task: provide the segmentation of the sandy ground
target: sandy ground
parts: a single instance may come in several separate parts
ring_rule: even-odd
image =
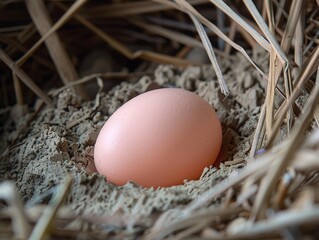
[[[82,102],[69,90],[61,91],[54,100],[54,106],[42,109],[29,124],[25,124],[30,120],[31,113],[17,119],[12,113],[5,125],[1,138],[1,157],[0,180],[9,179],[14,181],[26,206],[31,207],[41,204],[47,204],[57,186],[63,182],[67,175],[72,175],[73,183],[66,204],[69,211],[75,214],[113,214],[119,212],[134,216],[142,216],[146,219],[151,213],[165,211],[191,201],[221,180],[232,174],[236,174],[237,170],[245,165],[250,149],[252,138],[264,96],[266,81],[260,75],[240,54],[229,58],[221,58],[220,63],[225,79],[230,90],[230,95],[226,98],[220,91],[216,76],[211,66],[195,67],[190,67],[186,69],[178,69],[171,66],[159,66],[152,77],[145,76],[135,83],[122,82],[107,93],[102,92],[97,95],[95,100],[87,102]],[[115,186],[107,182],[104,177],[97,174],[94,169],[93,157],[94,145],[98,131],[111,114],[124,103],[133,97],[146,91],[152,82],[156,82],[162,87],[172,87],[183,88],[195,92],[206,100],[215,108],[222,123],[223,131],[223,144],[220,156],[223,163],[217,168],[213,167],[204,170],[201,178],[197,181],[185,181],[185,185],[166,188],[152,189],[141,188],[133,183],[128,183],[123,186]],[[265,52],[255,53],[258,65],[263,69],[267,69],[267,57]],[[217,200],[213,205],[219,205]]]

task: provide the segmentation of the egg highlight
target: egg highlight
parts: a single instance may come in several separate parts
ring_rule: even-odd
[[[165,88],[150,91],[142,94],[132,99],[119,108],[106,122],[99,133],[94,150],[94,160],[97,171],[113,184],[122,185],[132,181],[144,187],[166,187],[183,184],[184,179],[195,180],[199,178],[204,168],[213,164],[219,153],[222,141],[222,132],[220,122],[214,109],[203,99],[194,93],[185,90],[172,88]]]

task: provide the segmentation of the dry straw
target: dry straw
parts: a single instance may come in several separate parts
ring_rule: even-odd
[[[64,89],[71,88],[84,98],[88,96],[82,84],[98,78],[100,88],[109,78],[127,79],[149,74],[153,68],[151,63],[184,66],[197,63],[183,57],[193,48],[205,49],[215,72],[223,94],[228,95],[229,90],[219,65],[218,55],[231,57],[232,49],[243,55],[255,68],[267,82],[267,89],[247,161],[247,166],[238,173],[220,182],[193,201],[178,208],[152,214],[152,224],[145,224],[140,218],[131,227],[140,228],[128,238],[153,239],[297,239],[308,236],[318,236],[319,216],[319,148],[319,106],[319,49],[318,44],[319,2],[314,0],[304,1],[295,0],[291,1],[280,0],[252,1],[194,0],[114,1],[95,3],[79,0],[73,2],[32,0],[20,1],[8,0],[0,2],[0,14],[2,21],[0,31],[0,58],[11,81],[5,84],[3,89],[12,89],[17,105],[24,105],[26,98],[21,82],[27,86],[37,98],[50,105],[54,96]],[[5,181],[0,186],[0,197],[7,207],[0,208],[0,236],[15,239],[43,239],[47,237],[71,239],[78,237],[79,232],[55,227],[55,223],[71,222],[78,218],[92,225],[97,224],[105,226],[117,225],[118,230],[111,236],[119,240],[130,221],[123,214],[94,216],[88,215],[75,216],[64,211],[62,205],[71,185],[71,179],[67,178],[56,190],[50,203],[43,208],[25,209],[13,184]],[[126,59],[143,62],[135,73],[117,72],[98,73],[79,78],[71,54],[62,42],[73,37],[64,34],[65,39],[58,34],[61,29],[66,29],[73,24],[77,26],[80,32],[91,34]],[[138,50],[106,31],[100,23],[117,24],[122,28],[134,27],[143,31],[142,37],[149,40],[154,47],[150,50]],[[35,81],[35,74],[29,74],[22,69],[34,65],[43,67],[53,76],[58,75],[62,82],[58,84],[60,88],[50,93],[51,97],[45,92],[45,81]],[[257,47],[264,48],[269,54],[269,67],[267,71],[260,69],[249,53]],[[90,239],[111,237],[108,232],[89,230],[84,235]],[[165,49],[160,42],[161,37],[180,46],[179,52]],[[8,113],[12,99],[5,98],[1,107],[0,115]],[[211,36],[221,39],[225,44],[224,49],[216,49]],[[217,27],[216,11],[225,16],[225,22],[219,24],[223,29]],[[300,95],[309,97],[303,107],[296,103]],[[285,139],[278,138],[279,131],[286,131],[287,135]],[[213,201],[224,201],[219,207],[213,207]],[[11,14],[20,20],[10,24]],[[39,51],[44,45],[49,55]],[[229,31],[224,33],[226,25]],[[21,56],[17,61],[12,59]],[[235,40],[244,39],[240,43]]]

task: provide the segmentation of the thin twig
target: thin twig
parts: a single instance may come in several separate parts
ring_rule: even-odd
[[[42,215],[38,221],[31,234],[29,239],[35,240],[39,240],[44,238],[48,236],[50,233],[50,228],[51,228],[57,212],[60,206],[62,205],[63,201],[66,197],[70,188],[72,181],[72,177],[68,176],[63,184],[57,189],[57,193],[56,194],[52,200],[50,205],[46,207],[46,208]]]
[[[0,58],[12,71],[14,73],[18,76],[20,80],[24,82],[24,84],[30,88],[35,94],[43,100],[46,104],[51,105],[52,103],[51,99],[40,89],[24,71],[14,63],[6,53],[1,49],[0,50]]]
[[[18,105],[22,106],[24,104],[23,95],[21,87],[21,84],[17,76],[13,71],[12,74],[14,84],[15,94],[17,102],[17,106]]]
[[[253,160],[253,159],[255,155],[256,151],[259,141],[261,141],[262,130],[264,126],[264,122],[265,118],[266,109],[265,105],[262,105],[261,108],[259,117],[256,128],[254,135],[250,152],[249,157],[249,161]]]
[[[207,53],[209,57],[216,74],[221,90],[222,93],[226,96],[230,95],[229,94],[229,91],[226,83],[224,79],[216,57],[212,46],[210,41],[203,27],[199,21],[190,13],[189,14],[190,18],[191,18],[195,25],[198,31],[200,37],[202,41]],[[178,0],[177,0],[179,3],[181,6],[181,2]]]
[[[276,81],[275,77],[277,61],[276,54],[274,49],[273,48],[270,52],[269,69],[269,75],[266,95],[265,102],[266,109],[265,124],[266,136],[268,137],[271,135],[274,116],[274,105],[275,93]],[[274,28],[274,18],[272,9],[272,5],[270,1],[271,0],[267,0],[266,3],[266,7],[270,31],[274,34],[275,29]]]

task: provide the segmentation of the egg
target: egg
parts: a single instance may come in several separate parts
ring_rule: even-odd
[[[99,134],[94,149],[94,160],[97,171],[106,177],[108,181],[116,185],[122,185],[130,181],[145,187],[165,187],[183,184],[184,180],[195,180],[199,178],[204,168],[213,164],[219,153],[222,141],[222,132],[220,122],[214,109],[203,99],[194,93],[185,90],[173,88],[164,88],[143,93],[124,104],[106,121]]]

